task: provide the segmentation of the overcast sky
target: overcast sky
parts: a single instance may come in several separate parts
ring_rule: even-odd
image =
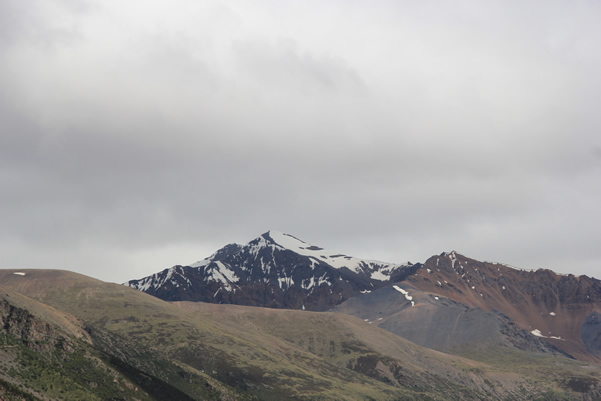
[[[120,282],[149,275],[176,264],[188,264],[208,256],[228,242],[246,243],[269,229],[290,233],[310,243],[358,257],[394,262],[422,262],[435,253],[453,250],[476,259],[503,262],[523,268],[548,268],[558,272],[601,276],[601,3],[594,1],[385,1],[333,0],[273,1],[111,0],[0,0],[0,268],[60,268],[79,272],[107,281]]]

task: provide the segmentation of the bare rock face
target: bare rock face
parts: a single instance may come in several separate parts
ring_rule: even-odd
[[[586,317],[583,323],[581,335],[582,341],[589,352],[596,357],[601,359],[601,315],[598,311],[594,311]]]
[[[0,299],[0,326],[4,332],[13,337],[20,340],[30,348],[37,351],[48,351],[56,348],[57,346],[70,348],[66,339],[60,332],[48,323],[41,320],[35,317],[26,310],[17,307],[11,304],[7,300]]]

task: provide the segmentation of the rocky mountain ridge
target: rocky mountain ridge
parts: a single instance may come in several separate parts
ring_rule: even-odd
[[[533,271],[517,269],[500,263],[478,261],[464,256],[456,252],[450,252],[429,258],[420,269],[406,280],[407,285],[420,291],[428,293],[435,293],[470,307],[493,313],[502,313],[523,329],[564,351],[576,358],[588,360],[600,360],[601,322],[598,323],[601,310],[601,281],[587,276],[561,275],[545,269]]]

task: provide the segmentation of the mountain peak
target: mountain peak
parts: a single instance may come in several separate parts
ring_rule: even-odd
[[[269,230],[251,242],[252,243],[260,243],[265,241],[270,244],[280,246],[280,247],[293,250],[297,248],[302,248],[310,245],[296,237],[292,235],[288,234],[275,230]]]
[[[281,247],[295,252],[306,256],[310,255],[305,255],[305,251],[321,251],[324,249],[307,243],[292,235],[277,231],[272,230],[265,234],[270,238],[273,243]]]

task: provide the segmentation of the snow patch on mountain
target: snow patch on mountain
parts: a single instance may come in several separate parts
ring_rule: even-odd
[[[206,258],[206,259],[201,260],[197,262],[193,263],[188,266],[192,267],[202,267],[207,265],[211,262],[210,258]]]
[[[157,288],[166,284],[170,282],[173,286],[178,287],[179,285],[176,279],[178,277],[184,280],[188,286],[192,285],[188,278],[179,271],[177,266],[165,270],[165,271],[149,276],[138,281],[134,287],[139,290],[145,292],[151,288]]]
[[[531,333],[535,336],[543,338],[547,338],[559,340],[566,341],[559,336],[547,336],[543,335],[539,329],[536,329],[531,331]]]
[[[393,285],[393,288],[403,294],[407,300],[411,302],[412,306],[416,305],[415,304],[413,300],[413,297],[409,295],[409,294],[407,291],[396,285]]]
[[[371,278],[384,281],[388,279],[392,269],[401,265],[391,264],[379,261],[359,259],[336,252],[330,251],[324,249],[307,243],[291,235],[271,230],[267,234],[280,248],[289,250],[301,255],[309,257],[314,260],[323,262],[335,268],[340,269],[345,267],[356,273],[359,273],[371,270],[370,265],[384,266],[385,267],[371,273]]]
[[[233,271],[223,263],[220,261],[215,261],[214,264],[209,264],[207,269],[208,277],[211,280],[221,282],[228,291],[232,291],[232,285],[230,284],[236,283],[239,279],[235,272]]]

